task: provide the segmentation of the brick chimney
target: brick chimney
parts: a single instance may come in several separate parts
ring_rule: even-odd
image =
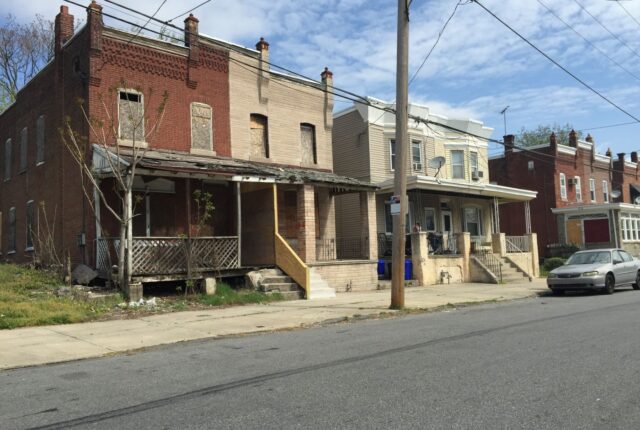
[[[612,156],[612,152],[610,148],[609,147],[605,153],[606,156],[610,157]]]
[[[512,152],[515,146],[515,136],[511,134],[503,136],[503,140],[505,149],[504,148],[505,155]]]
[[[577,146],[577,133],[572,129],[569,134],[569,146],[576,148]]]
[[[255,44],[256,50],[260,51],[261,67],[264,71],[269,69],[269,43],[262,37],[260,37],[260,40]]]
[[[550,147],[555,151],[557,148],[557,138],[554,132],[552,132],[549,137],[549,139]]]
[[[321,80],[323,84],[324,90],[324,124],[326,130],[330,130],[333,125],[333,106],[334,108],[332,91],[333,85],[333,73],[326,66],[321,74]]]
[[[618,162],[621,163],[622,168],[624,168],[625,156],[627,154],[623,153],[618,153],[617,155],[618,159]]]
[[[594,141],[593,137],[589,134],[588,133],[585,139],[585,141],[593,144],[594,142]]]
[[[55,43],[54,52],[57,57],[61,51],[63,45],[74,35],[74,17],[68,13],[68,6],[60,6],[60,12],[55,18]]]
[[[638,163],[638,155],[637,151],[632,151],[630,154],[631,160],[632,162],[637,163]]]
[[[189,15],[184,21],[184,42],[187,47],[194,45],[197,45],[199,32],[198,27],[199,21],[193,14],[189,14]]]

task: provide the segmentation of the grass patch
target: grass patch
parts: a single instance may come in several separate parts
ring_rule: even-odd
[[[62,285],[55,275],[45,271],[7,264],[0,264],[0,329],[9,329],[28,326],[72,323],[87,321],[98,317],[110,311],[116,303],[123,299],[117,298],[87,302],[75,300],[70,297],[57,297],[55,292]]]
[[[236,290],[230,287],[227,283],[221,282],[216,285],[216,293],[213,295],[201,295],[198,297],[198,301],[203,304],[211,306],[237,305],[242,304],[253,304],[277,301],[283,300],[283,296],[279,293],[267,294],[262,293],[251,290]]]

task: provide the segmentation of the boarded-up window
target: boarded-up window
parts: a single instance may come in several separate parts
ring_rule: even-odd
[[[45,135],[45,118],[42,114],[37,121],[37,126],[36,149],[36,164],[44,162],[44,157]]]
[[[308,124],[300,124],[301,136],[301,142],[302,164],[317,164],[316,140],[315,137],[315,126]]]
[[[204,150],[213,150],[212,112],[212,108],[206,104],[196,103],[191,103],[191,128],[192,148]]]
[[[144,142],[144,116],[143,95],[139,93],[128,91],[119,91],[118,115],[119,125],[119,135],[121,139],[140,142]]]
[[[268,128],[268,124],[267,117],[259,114],[251,114],[250,117],[251,139],[251,156],[261,158],[269,158]]]
[[[28,138],[28,131],[26,127],[24,127],[21,132],[20,141],[20,160],[19,171],[22,172],[26,170],[27,166],[27,160]]]
[[[33,200],[29,200],[26,205],[26,251],[33,250],[33,227],[34,229],[33,222]]]
[[[5,142],[5,150],[4,157],[5,155],[4,170],[4,177],[5,181],[10,180],[11,176],[12,160],[12,140],[8,138]]]
[[[16,218],[15,207],[11,207],[9,211],[9,217],[8,244],[8,248],[9,252],[15,252],[16,248]]]

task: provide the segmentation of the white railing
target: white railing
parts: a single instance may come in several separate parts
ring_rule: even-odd
[[[133,238],[132,259],[132,276],[187,273],[189,260],[192,272],[202,272],[216,270],[236,268],[240,267],[239,254],[239,242],[237,236],[223,236],[219,237],[199,237],[193,238],[169,237],[137,237]],[[102,238],[97,240],[97,268],[108,273],[111,265],[117,264],[119,249],[119,238]]]
[[[506,236],[506,249],[507,253],[513,253],[530,252],[531,249],[529,236]]]

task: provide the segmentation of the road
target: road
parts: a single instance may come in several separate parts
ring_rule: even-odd
[[[130,429],[271,428],[347,428],[540,429],[637,428],[640,421],[640,292],[620,291],[613,295],[571,295],[564,297],[544,297],[507,303],[475,306],[444,312],[410,315],[398,318],[344,323],[297,331],[184,343],[126,355],[0,372],[0,429],[52,428]]]

